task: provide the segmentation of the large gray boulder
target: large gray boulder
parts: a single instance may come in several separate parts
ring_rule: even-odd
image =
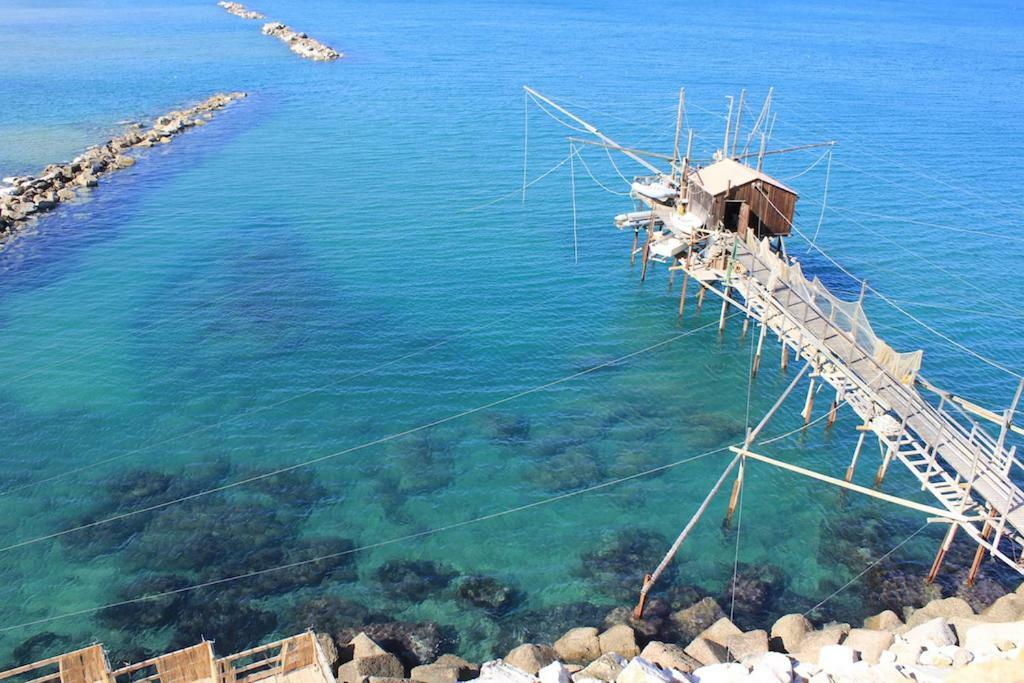
[[[632,628],[624,624],[620,624],[611,627],[599,635],[599,643],[602,654],[614,653],[626,658],[631,658],[639,655],[639,648],[636,641],[635,633]]]
[[[701,600],[687,608],[672,613],[670,619],[683,642],[688,641],[697,637],[703,631],[720,619],[726,616],[724,612],[719,605],[713,598],[708,597]]]
[[[860,659],[871,664],[877,664],[880,660],[881,653],[890,647],[895,639],[891,632],[884,630],[860,629],[852,629],[842,643],[859,653]]]
[[[504,659],[505,662],[531,675],[536,675],[540,669],[558,659],[558,654],[551,646],[539,644],[531,644],[527,643],[519,646],[510,651]]]
[[[627,663],[623,657],[617,654],[611,653],[602,655],[572,676],[574,681],[583,681],[589,679],[608,682],[614,681],[625,667]]]
[[[897,614],[891,610],[885,610],[875,615],[865,618],[863,625],[865,629],[876,630],[886,630],[895,632],[905,625]]]
[[[950,619],[960,617],[974,617],[974,611],[964,599],[955,597],[948,598],[930,601],[923,607],[912,612],[907,619],[907,628],[911,629],[936,618]]]
[[[846,633],[840,628],[826,628],[824,629],[807,633],[801,641],[797,652],[793,654],[795,658],[802,662],[817,662],[819,654],[822,648],[832,645],[838,645],[843,639]]]
[[[950,645],[957,645],[957,640],[955,634],[946,619],[942,617],[937,617],[908,630],[903,635],[904,640],[911,645],[927,648],[938,648]]]
[[[684,649],[679,645],[655,641],[650,641],[640,653],[640,657],[665,669],[673,669],[685,673],[689,673],[700,666],[700,662],[685,653]]]
[[[685,654],[693,658],[703,666],[708,666],[725,662],[728,660],[728,654],[725,646],[709,639],[697,636],[684,650]]]
[[[768,652],[768,633],[762,629],[749,632],[728,636],[725,643],[728,654],[732,660],[744,663]]]
[[[795,652],[805,635],[814,629],[811,623],[803,614],[789,614],[781,617],[773,624],[770,634],[770,648],[777,652]]]
[[[592,627],[577,627],[569,630],[553,644],[560,660],[564,662],[586,664],[598,658],[602,653],[597,629]]]
[[[1011,593],[1003,596],[999,598],[981,612],[981,616],[985,621],[994,622],[1009,622],[1013,621],[1024,620],[1024,596]]]

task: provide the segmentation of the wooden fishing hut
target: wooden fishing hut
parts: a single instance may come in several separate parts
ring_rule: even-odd
[[[744,237],[748,229],[752,229],[757,237],[789,236],[799,194],[781,182],[759,170],[731,158],[724,158],[706,167],[695,169],[687,175],[687,211],[703,218],[709,227],[719,225]]]

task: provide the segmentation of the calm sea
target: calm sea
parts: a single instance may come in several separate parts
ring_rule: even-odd
[[[747,87],[754,108],[773,85],[778,116],[771,147],[838,140],[830,167],[820,148],[770,158],[765,168],[800,190],[799,224],[836,258],[928,325],[1017,372],[1024,366],[1020,169],[1024,167],[1022,19],[1014,3],[822,3],[330,2],[260,1],[252,6],[347,53],[338,63],[308,63],[209,0],[1,1],[0,54],[6,92],[0,123],[0,175],[31,173],[141,120],[228,89],[251,93],[207,126],[140,155],[138,164],[54,213],[0,252],[0,659],[25,661],[100,639],[121,659],[211,636],[223,651],[315,624],[325,629],[371,620],[434,621],[468,657],[488,657],[519,637],[544,638],[626,604],[724,467],[727,452],[501,516],[493,515],[732,445],[788,384],[774,345],[749,388],[750,338],[734,319],[720,336],[714,302],[678,321],[663,266],[642,287],[628,263],[629,237],[612,229],[611,217],[630,208],[626,185],[600,149],[581,152],[601,189],[576,162],[577,261],[574,257],[571,181],[567,163],[530,187],[523,201],[524,84],[554,97],[625,144],[670,152],[678,87],[685,86],[698,155],[711,153],[723,135],[726,96]],[[683,606],[702,594],[724,596],[737,560],[749,588],[739,619],[811,608],[925,523],[922,518],[754,464],[733,530],[722,530],[722,499],[683,548],[673,577],[654,593]],[[875,328],[898,348],[925,348],[925,376],[994,409],[1007,406],[1016,381],[869,296]],[[762,447],[777,457],[834,474],[843,472],[857,436],[848,410],[831,431],[819,425]],[[531,180],[567,158],[569,131],[532,106],[527,111]],[[98,606],[351,549],[350,555],[97,613]],[[855,621],[871,610],[882,579],[854,583],[815,614]],[[893,554],[894,568],[919,577],[943,531],[929,527]],[[311,466],[76,531],[71,529],[315,459]],[[852,299],[860,287],[819,256],[806,255],[806,268]],[[772,437],[798,426],[799,396],[764,431]],[[885,487],[913,495],[910,477],[894,470]],[[857,481],[871,482],[878,455],[869,450]],[[490,610],[466,601],[479,593],[495,593]],[[626,177],[642,170],[619,158]]]

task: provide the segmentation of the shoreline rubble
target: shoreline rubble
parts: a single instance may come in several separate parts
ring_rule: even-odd
[[[242,3],[236,2],[231,2],[222,0],[216,4],[225,10],[229,13],[244,19],[261,20],[267,18],[263,14],[257,11],[246,8]]]
[[[171,111],[156,118],[150,128],[143,128],[140,123],[131,125],[126,132],[102,144],[93,146],[68,162],[47,165],[37,176],[11,176],[2,179],[5,186],[0,186],[0,240],[17,232],[33,217],[56,208],[60,203],[73,200],[82,189],[97,186],[101,177],[110,173],[130,167],[135,164],[136,159],[126,153],[133,148],[147,148],[170,142],[172,138],[193,127],[205,125],[217,112],[236,100],[246,97],[245,92],[217,93],[190,108]]]
[[[302,32],[298,32],[281,22],[271,22],[264,25],[261,30],[263,34],[274,37],[286,43],[291,51],[301,57],[315,61],[331,61],[341,58],[344,54],[335,50]]]
[[[704,628],[685,645],[645,638],[642,619],[607,625],[603,631],[593,627],[571,628],[552,644],[526,643],[512,649],[505,657],[478,665],[451,654],[411,657],[395,639],[381,642],[371,626],[354,634],[351,629],[316,635],[329,658],[338,683],[458,683],[463,680],[491,683],[895,683],[902,681],[925,683],[1009,683],[1024,670],[1024,587],[1023,583],[1015,592],[1004,595],[978,613],[962,598],[935,599],[918,609],[904,608],[904,619],[889,609],[866,619],[860,628],[834,622],[815,627],[803,614],[786,614],[764,629],[744,632],[725,616],[703,623]]]

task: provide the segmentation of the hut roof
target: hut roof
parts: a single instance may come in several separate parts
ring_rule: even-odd
[[[695,172],[694,176],[698,183],[713,197],[725,193],[730,187],[736,187],[744,185],[756,180],[761,180],[797,196],[796,192],[777,180],[747,165],[731,159],[725,158]]]

